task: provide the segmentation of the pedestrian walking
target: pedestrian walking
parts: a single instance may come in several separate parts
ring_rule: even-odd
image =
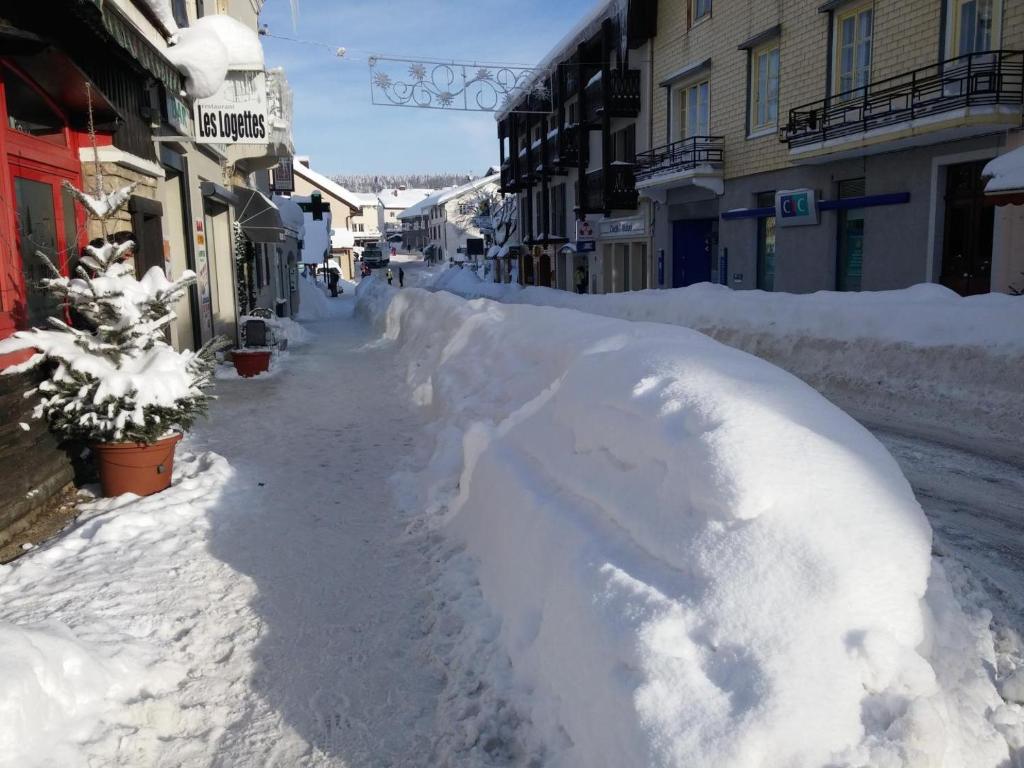
[[[586,289],[587,276],[585,271],[582,267],[578,267],[575,271],[575,276],[576,290],[578,294],[583,294]]]
[[[388,267],[386,271],[386,278],[389,285],[392,285],[393,279],[393,275],[392,271],[390,267]]]
[[[400,288],[405,286],[404,285],[404,269],[400,267],[398,275],[399,279],[399,284]]]

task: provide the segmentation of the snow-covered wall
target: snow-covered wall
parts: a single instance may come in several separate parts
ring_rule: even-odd
[[[1001,766],[1020,735],[1020,709],[1002,702],[989,675],[993,640],[967,620],[952,596],[940,566],[932,566],[930,528],[893,458],[866,430],[791,374],[689,329],[606,318],[551,308],[514,306],[407,288],[400,292],[369,279],[358,287],[359,307],[401,351],[411,396],[433,416],[437,451],[405,499],[468,551],[461,576],[448,576],[450,616],[438,621],[439,649],[452,684],[449,711],[464,719],[450,733],[450,762],[468,765],[480,749],[492,751],[516,734],[524,743],[508,752],[554,766],[678,766],[715,768],[857,766]],[[473,679],[468,696],[456,692]]]
[[[790,371],[866,423],[919,434],[1000,458],[1024,463],[1024,339],[1024,298],[998,294],[962,298],[940,285],[924,284],[900,291],[852,293],[821,292],[805,295],[734,290],[707,283],[687,288],[600,295],[578,295],[554,289],[485,283],[469,272],[453,271],[441,274],[434,286],[467,297],[485,296],[505,302],[558,306],[623,319],[673,324],[693,328],[731,346],[748,351]]]

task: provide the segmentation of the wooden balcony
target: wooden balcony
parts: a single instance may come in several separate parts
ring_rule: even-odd
[[[612,70],[605,74],[598,72],[587,85],[585,90],[587,121],[592,125],[597,123],[603,116],[633,118],[639,115],[641,103],[641,78],[639,70],[630,69],[624,71]]]
[[[1007,123],[1018,123],[1024,98],[1024,50],[975,53],[941,62],[791,109],[787,124],[780,129],[780,140],[788,144],[792,154],[819,150],[833,152],[854,148],[863,151],[869,144],[879,151],[898,149],[900,142],[917,144],[938,142],[976,134]]]
[[[582,205],[583,213],[607,212],[614,210],[635,210],[638,206],[638,195],[633,164],[619,162],[610,166],[606,174],[603,168],[588,173],[583,184]]]

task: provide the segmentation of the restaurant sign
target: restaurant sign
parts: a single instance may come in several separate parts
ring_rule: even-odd
[[[237,70],[228,73],[224,83],[215,95],[194,102],[194,118],[196,142],[202,144],[221,144],[234,145],[267,143],[269,131],[266,86],[266,76],[263,71]]]

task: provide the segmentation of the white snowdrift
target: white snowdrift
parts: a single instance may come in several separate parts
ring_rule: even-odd
[[[806,295],[733,290],[708,283],[687,288],[601,295],[580,295],[553,289],[488,283],[461,269],[441,273],[432,286],[470,298],[483,296],[502,301],[565,307],[623,319],[674,324],[694,328],[726,344],[748,351],[792,372],[866,423],[900,428],[988,453],[1004,460],[1024,462],[1024,454],[1019,437],[1024,430],[1024,334],[1024,299],[997,293],[963,298],[941,286],[929,284],[898,291],[851,293],[822,292]]]
[[[0,768],[83,768],[102,765],[208,765],[214,762],[226,727],[239,716],[224,707],[231,680],[247,678],[253,664],[239,619],[255,589],[209,554],[207,514],[232,474],[222,457],[179,449],[172,488],[146,500],[128,496],[87,503],[75,528],[0,571]]]
[[[359,310],[379,323],[407,358],[410,391],[436,417],[437,451],[422,477],[436,522],[465,544],[479,566],[452,588],[453,620],[440,622],[451,680],[481,679],[468,695],[454,687],[450,709],[470,718],[491,700],[506,722],[511,708],[532,725],[533,743],[522,750],[556,766],[798,767],[845,766],[1001,767],[1019,733],[1020,707],[1003,704],[990,677],[991,637],[964,617],[930,555],[931,531],[896,463],[865,429],[783,370],[685,329],[610,319],[546,308],[508,306],[409,289],[399,292],[368,279],[358,288]],[[489,728],[484,713],[464,730],[463,760],[495,748],[506,728]],[[493,673],[492,638],[511,661],[508,676]],[[448,477],[449,498],[439,497],[438,476]]]

